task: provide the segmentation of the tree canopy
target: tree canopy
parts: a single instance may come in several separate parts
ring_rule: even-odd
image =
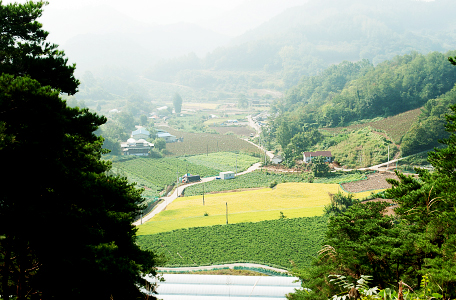
[[[179,113],[181,112],[182,104],[182,98],[178,93],[175,93],[174,97],[173,95],[173,104],[175,112],[175,113]]]
[[[75,93],[78,82],[73,76],[74,66],[67,66],[62,52],[45,42],[46,34],[36,20],[41,14],[44,3],[11,4],[4,6],[0,4],[0,12],[2,16],[2,35],[0,51],[4,55],[0,64],[0,154],[5,175],[1,183],[2,191],[0,197],[0,295],[4,300],[14,296],[18,299],[135,299],[143,296],[139,289],[145,285],[141,274],[155,274],[155,257],[151,252],[141,250],[136,244],[135,227],[131,224],[143,207],[141,192],[123,178],[106,175],[111,163],[101,160],[103,138],[95,136],[94,131],[107,120],[87,109],[71,108],[59,96],[60,92]]]
[[[331,218],[323,247],[312,268],[308,270],[299,270],[295,273],[303,280],[303,286],[311,290],[298,291],[288,297],[291,299],[327,299],[342,292],[341,288],[329,281],[328,275],[344,275],[350,280],[359,280],[363,274],[372,276],[372,285],[381,288],[397,288],[399,282],[403,281],[415,290],[421,288],[420,283],[425,275],[429,283],[428,290],[434,289],[445,299],[453,299],[456,295],[456,256],[456,239],[454,234],[456,227],[456,105],[452,105],[450,114],[446,115],[447,123],[445,127],[450,137],[441,141],[447,147],[434,149],[429,155],[429,161],[435,169],[431,171],[424,169],[417,169],[419,177],[407,176],[396,171],[399,180],[387,180],[394,186],[385,193],[387,198],[394,199],[396,216],[386,216],[385,209],[389,204],[385,202],[356,203]],[[335,212],[331,207],[327,207],[326,212]]]
[[[57,45],[47,42],[46,39],[49,33],[42,29],[42,24],[36,20],[42,15],[43,7],[48,3],[43,1],[35,2],[29,1],[24,4],[12,3],[4,6],[0,0],[0,23],[2,37],[0,41],[0,73],[5,73],[17,76],[28,76],[39,81],[43,85],[48,85],[65,93],[72,94],[76,94],[79,82],[74,76],[75,65],[68,65],[68,60],[62,50],[59,50]]]

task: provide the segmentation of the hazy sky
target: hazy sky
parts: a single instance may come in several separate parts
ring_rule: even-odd
[[[169,24],[179,22],[190,22],[192,23],[212,19],[235,8],[247,0],[152,0],[79,0],[75,1],[67,0],[48,0],[49,4],[45,9],[45,14],[52,14],[58,11],[70,10],[93,7],[103,5],[109,6],[129,16],[141,21],[158,23],[159,24]],[[22,0],[14,1],[8,0],[3,2],[4,4],[14,2],[24,3],[27,0]]]

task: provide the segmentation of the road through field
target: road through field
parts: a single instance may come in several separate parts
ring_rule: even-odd
[[[178,195],[181,196],[185,188],[193,185],[214,180],[217,177],[205,177],[201,181],[188,184],[182,185],[175,189],[171,195],[167,197],[162,197],[163,201],[147,215],[142,217],[143,218],[133,223],[133,225],[137,226],[142,224],[142,223],[146,222],[162,211],[178,197]],[[252,172],[260,168],[262,164],[260,162],[254,164],[245,171],[236,174],[236,176],[241,175]]]

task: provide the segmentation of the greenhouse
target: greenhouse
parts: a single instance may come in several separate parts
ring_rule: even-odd
[[[176,274],[163,274],[165,282],[158,282],[157,295],[157,299],[170,300],[175,300],[179,299],[188,300],[194,300],[198,299],[205,300],[229,300],[253,299],[258,300],[271,300],[286,299],[285,295],[293,292],[301,287],[300,282],[293,282],[299,279],[295,277],[256,276],[207,275]],[[152,283],[156,283],[157,279],[148,277],[147,280]]]

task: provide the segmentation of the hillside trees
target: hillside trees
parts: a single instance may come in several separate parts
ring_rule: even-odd
[[[384,288],[395,284],[414,270],[414,253],[409,249],[410,243],[406,238],[408,228],[395,226],[394,219],[382,214],[388,203],[381,202],[370,202],[368,203],[356,203],[343,213],[331,217],[323,244],[323,248],[319,252],[319,256],[314,262],[313,267],[307,270],[299,270],[296,274],[303,280],[303,287],[310,289],[299,291],[289,296],[289,299],[328,299],[344,290],[329,282],[328,274],[344,275],[351,279],[359,279],[361,275],[373,275],[372,284]]]
[[[303,280],[304,286],[311,289],[312,293],[300,292],[291,295],[289,299],[327,299],[340,291],[328,281],[328,275],[337,274],[359,279],[361,275],[373,275],[373,284],[380,288],[397,287],[398,282],[403,281],[414,289],[419,289],[422,276],[426,275],[430,280],[430,286],[441,293],[444,299],[453,299],[456,295],[456,256],[456,239],[454,234],[456,227],[456,105],[452,104],[450,108],[451,113],[447,114],[445,127],[449,134],[448,138],[441,140],[445,148],[437,148],[429,154],[429,161],[435,169],[433,172],[425,169],[417,169],[418,178],[396,172],[399,180],[387,180],[394,186],[386,192],[386,197],[394,200],[398,205],[395,210],[397,218],[383,216],[383,209],[388,205],[379,202],[355,204],[343,213],[333,217],[330,221],[325,242],[327,246],[321,250],[313,268],[309,271],[297,273]]]
[[[173,104],[175,112],[176,113],[180,113],[181,111],[182,105],[182,101],[183,101],[181,96],[177,93],[175,93],[173,97]]]
[[[429,154],[429,161],[435,169],[432,173],[424,169],[418,169],[419,179],[412,178],[398,173],[399,181],[390,180],[394,187],[388,191],[387,196],[395,199],[400,206],[397,211],[409,227],[411,232],[415,235],[414,246],[420,253],[420,258],[423,264],[421,270],[421,274],[429,274],[433,281],[441,287],[444,297],[448,299],[456,296],[456,278],[454,270],[456,269],[456,239],[454,235],[456,228],[455,222],[456,218],[456,175],[455,171],[456,167],[456,105],[451,105],[451,114],[446,115],[447,123],[445,127],[450,134],[449,138],[441,140],[445,148],[437,148]]]
[[[75,93],[78,81],[73,77],[74,66],[68,66],[62,52],[47,52],[38,48],[48,49],[48,44],[44,42],[47,35],[35,19],[40,16],[44,2],[0,5],[1,14],[12,23],[2,23],[2,29],[9,38],[8,43],[2,41],[0,52],[10,58],[0,63],[3,73],[0,77],[0,156],[7,175],[1,181],[2,193],[0,197],[0,295],[4,300],[14,296],[18,299],[108,299],[113,298],[134,299],[142,296],[138,288],[144,286],[141,274],[154,274],[155,256],[150,252],[140,250],[135,241],[135,229],[131,224],[143,206],[141,192],[123,178],[106,176],[111,164],[101,160],[103,138],[95,136],[94,131],[107,120],[85,109],[71,108],[59,97],[59,92]]]

